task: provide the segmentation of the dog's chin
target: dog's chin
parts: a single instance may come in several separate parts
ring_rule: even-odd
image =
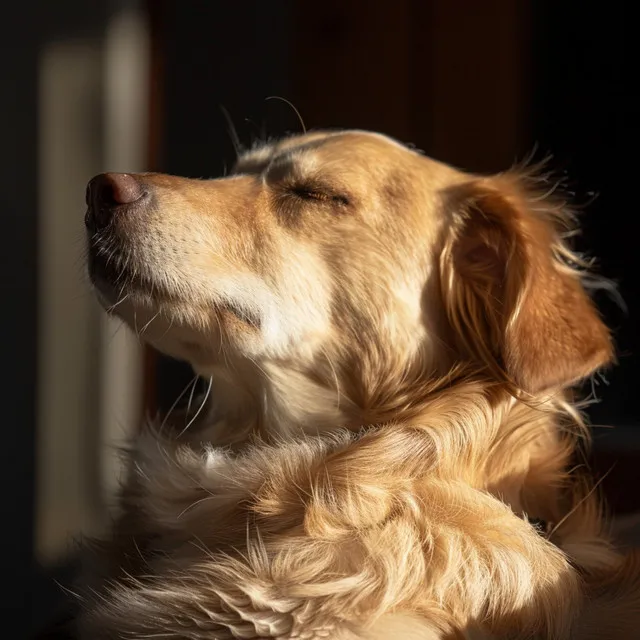
[[[212,369],[219,369],[221,365],[227,366],[230,360],[244,360],[247,355],[254,357],[260,354],[262,346],[258,320],[247,316],[243,310],[228,303],[195,305],[165,294],[156,287],[142,287],[140,283],[122,278],[122,282],[114,282],[95,272],[90,275],[98,301],[107,314],[121,319],[143,341],[162,353],[176,359],[189,362],[198,373],[208,375]]]
[[[124,298],[135,298],[141,303],[148,306],[160,302],[172,296],[151,278],[141,269],[122,266],[122,262],[118,263],[114,257],[106,260],[90,249],[88,263],[88,272],[90,280],[98,293],[100,301],[107,310]]]
[[[122,281],[112,281],[99,275],[91,275],[90,279],[99,302],[107,313],[119,315],[119,307],[127,300],[136,306],[146,310],[160,311],[162,307],[168,306],[163,301],[162,296],[156,292],[152,292],[151,288],[147,289],[123,278]]]
[[[188,362],[196,369],[209,365],[220,356],[222,334],[218,322],[208,322],[203,313],[192,309],[187,309],[173,302],[157,302],[149,293],[138,290],[124,290],[98,278],[94,280],[94,288],[98,301],[107,314],[123,322],[140,340],[163,354],[175,359]],[[203,319],[198,323],[198,316]]]

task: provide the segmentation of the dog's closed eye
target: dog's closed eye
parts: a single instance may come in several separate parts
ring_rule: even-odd
[[[320,185],[315,185],[299,184],[291,187],[290,192],[297,197],[303,200],[307,200],[323,202],[330,202],[346,206],[349,204],[349,198],[345,195],[341,193],[337,193],[331,189]]]

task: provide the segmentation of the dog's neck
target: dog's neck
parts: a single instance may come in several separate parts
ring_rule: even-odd
[[[311,436],[342,428],[355,429],[389,423],[413,423],[429,419],[433,405],[457,405],[456,398],[473,388],[473,393],[484,403],[489,396],[497,411],[480,430],[487,435],[500,427],[497,423],[508,421],[513,410],[518,414],[518,422],[538,423],[541,409],[529,409],[487,381],[459,367],[442,376],[410,375],[401,376],[380,372],[378,386],[372,390],[359,380],[349,387],[344,381],[330,376],[323,378],[289,367],[264,363],[243,362],[224,367],[214,367],[200,374],[211,378],[210,396],[193,437],[217,446],[240,445],[256,436],[267,441],[303,435]],[[523,412],[532,415],[523,419]]]
[[[523,402],[513,397],[505,387],[464,366],[455,367],[443,376],[406,375],[400,380],[390,372],[386,379],[382,374],[374,394],[350,395],[344,383],[339,394],[337,387],[302,372],[284,367],[246,363],[207,372],[212,379],[211,399],[192,433],[185,434],[188,441],[241,450],[249,443],[282,441],[292,437],[310,437],[341,429],[383,428],[400,429],[407,427],[415,433],[421,432],[433,443],[433,450],[449,452],[439,463],[455,477],[502,497],[517,513],[525,512],[551,522],[558,519],[555,501],[548,499],[539,504],[539,495],[549,496],[548,486],[557,484],[574,446],[568,419],[572,419],[570,406],[559,398],[538,398],[533,402]],[[566,425],[567,433],[561,439],[558,435],[558,419]]]
[[[336,385],[328,384],[313,380],[311,376],[295,369],[266,363],[241,362],[227,367],[215,367],[198,373],[204,377],[211,379],[211,389],[206,408],[202,413],[197,437],[218,446],[237,445],[247,441],[255,435],[267,441],[299,434],[313,435],[342,427],[350,427],[359,422],[358,411],[352,402],[341,394]]]

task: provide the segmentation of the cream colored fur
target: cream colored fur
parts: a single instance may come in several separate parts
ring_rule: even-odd
[[[563,245],[560,226],[569,219],[563,204],[546,197],[544,180],[516,171],[493,177],[472,176],[426,158],[376,133],[307,133],[244,153],[232,177],[214,181],[195,181],[151,174],[137,176],[150,198],[133,213],[120,206],[108,228],[89,237],[89,248],[99,265],[91,274],[103,303],[158,349],[190,362],[199,374],[212,380],[212,395],[197,421],[186,430],[177,412],[165,424],[146,427],[129,451],[130,473],[123,492],[123,515],[109,540],[94,543],[81,586],[84,610],[77,623],[80,638],[215,638],[346,639],[633,638],[640,625],[640,571],[636,557],[614,550],[590,479],[571,470],[584,431],[566,390],[613,358],[609,335],[581,286],[580,261]],[[530,523],[526,515],[549,523],[543,532]]]

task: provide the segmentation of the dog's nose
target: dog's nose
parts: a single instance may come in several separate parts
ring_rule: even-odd
[[[141,199],[145,194],[145,190],[138,180],[132,175],[124,173],[105,173],[92,178],[87,187],[86,199],[88,207],[88,211],[86,219],[87,223],[99,228],[108,224],[114,213],[114,209],[122,205],[130,205]]]

